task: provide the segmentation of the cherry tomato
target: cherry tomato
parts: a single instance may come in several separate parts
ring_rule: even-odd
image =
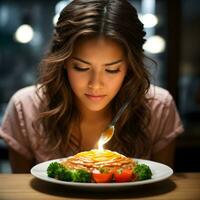
[[[113,175],[113,173],[111,172],[102,173],[96,170],[92,172],[92,176],[93,180],[97,183],[106,183],[111,182]]]
[[[134,175],[132,170],[130,169],[117,169],[119,170],[115,170],[114,174],[114,178],[116,182],[129,182],[134,180],[135,179],[135,175]]]

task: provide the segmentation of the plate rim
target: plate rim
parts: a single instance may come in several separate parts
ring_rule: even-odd
[[[167,173],[158,178],[153,178],[145,180],[139,181],[128,182],[118,183],[86,183],[74,182],[70,182],[58,180],[54,178],[48,177],[46,173],[46,170],[41,171],[40,173],[44,172],[44,176],[40,176],[36,170],[42,166],[50,164],[52,162],[60,162],[68,157],[65,157],[63,158],[54,159],[42,162],[35,165],[31,168],[30,172],[32,175],[33,176],[41,180],[51,183],[63,185],[72,187],[91,188],[111,188],[136,186],[150,184],[154,183],[159,182],[168,178],[174,173],[173,169],[167,165],[157,162],[149,160],[141,159],[137,158],[133,158],[133,160],[141,164],[143,163],[147,164],[161,167],[166,170],[167,170]],[[154,170],[150,167],[152,171]],[[153,176],[155,175],[154,173]]]

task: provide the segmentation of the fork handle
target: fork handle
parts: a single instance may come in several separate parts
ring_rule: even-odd
[[[119,110],[113,119],[111,123],[112,126],[114,126],[120,117],[121,115],[125,110],[131,101],[133,99],[130,98]]]

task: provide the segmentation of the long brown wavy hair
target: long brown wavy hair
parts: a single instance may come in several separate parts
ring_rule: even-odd
[[[82,37],[99,36],[109,37],[121,43],[125,49],[129,64],[127,74],[121,88],[111,103],[112,116],[114,116],[122,105],[131,97],[132,100],[128,107],[119,120],[116,126],[116,130],[114,136],[107,145],[106,148],[120,152],[128,156],[134,156],[141,157],[145,155],[149,147],[148,132],[148,127],[150,119],[150,111],[147,105],[147,99],[146,94],[150,87],[149,74],[143,61],[145,56],[142,47],[145,41],[144,37],[145,33],[143,29],[143,25],[138,18],[136,9],[126,0],[74,0],[63,9],[58,20],[53,37],[50,50],[40,64],[40,76],[38,81],[40,88],[38,91],[42,89],[43,93],[43,101],[40,107],[40,112],[36,123],[42,125],[44,132],[44,136],[47,140],[46,145],[57,150],[58,148],[62,155],[73,141],[71,131],[73,125],[77,120],[79,116],[78,110],[73,100],[74,97],[63,65],[73,52],[74,45],[78,38]]]

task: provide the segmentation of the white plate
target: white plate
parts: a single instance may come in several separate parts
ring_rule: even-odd
[[[140,181],[131,182],[119,183],[83,183],[71,182],[61,181],[47,176],[47,168],[51,162],[59,162],[67,158],[63,158],[61,159],[57,159],[48,161],[35,165],[31,170],[31,174],[37,178],[48,182],[60,184],[65,185],[76,188],[76,187],[81,188],[112,188],[136,186],[141,185],[153,183],[166,179],[172,175],[173,174],[173,170],[169,167],[166,165],[160,163],[147,160],[139,159],[133,159],[136,161],[140,164],[145,164],[149,166],[153,174],[151,179]]]

